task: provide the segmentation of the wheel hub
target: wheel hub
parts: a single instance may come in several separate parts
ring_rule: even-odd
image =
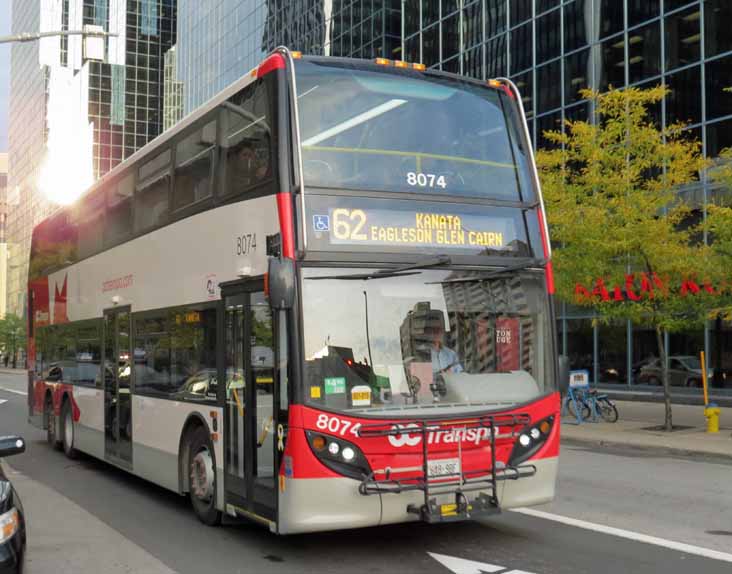
[[[214,475],[212,457],[207,449],[203,449],[194,457],[191,463],[191,491],[194,496],[203,501],[208,501],[213,497],[214,483]]]

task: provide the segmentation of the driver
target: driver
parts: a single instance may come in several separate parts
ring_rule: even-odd
[[[444,372],[457,373],[463,372],[463,368],[460,363],[458,355],[455,351],[444,345],[444,339],[445,333],[442,324],[437,324],[428,329],[431,339],[431,346],[430,350],[432,367],[433,373],[442,373]]]

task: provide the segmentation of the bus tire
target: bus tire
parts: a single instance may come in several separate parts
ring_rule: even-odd
[[[47,395],[44,404],[44,415],[47,433],[46,438],[48,444],[54,449],[58,449],[60,445],[56,435],[56,419],[53,407],[53,401],[51,395]]]
[[[190,498],[193,509],[200,521],[209,526],[215,526],[221,523],[222,514],[216,507],[216,487],[217,483],[216,470],[213,454],[213,449],[207,430],[202,426],[197,426],[190,434],[187,442],[188,450],[188,467],[187,471],[190,482]]]
[[[73,420],[73,411],[71,405],[70,400],[66,400],[63,404],[61,414],[61,430],[62,444],[64,452],[68,458],[73,460],[78,458],[78,451],[74,448],[75,438],[75,430]]]

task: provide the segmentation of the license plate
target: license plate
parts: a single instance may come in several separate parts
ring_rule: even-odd
[[[460,459],[437,459],[437,460],[428,460],[428,478],[439,477],[447,478],[459,476],[461,472]]]
[[[363,392],[353,392],[352,395],[352,400],[355,401],[369,401],[370,399],[370,392],[365,392],[361,391]]]

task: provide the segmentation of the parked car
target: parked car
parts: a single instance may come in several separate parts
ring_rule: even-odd
[[[24,511],[18,495],[3,471],[2,464],[0,464],[0,574],[11,573],[22,573],[24,564],[26,547],[26,531]],[[15,436],[0,437],[0,458],[24,452],[26,444],[22,438]]]
[[[669,381],[671,386],[702,387],[702,372],[700,360],[695,356],[681,355],[669,356]],[[662,369],[660,359],[656,358],[640,368],[639,382],[654,385],[662,385]],[[712,377],[712,370],[708,369],[708,377]]]

